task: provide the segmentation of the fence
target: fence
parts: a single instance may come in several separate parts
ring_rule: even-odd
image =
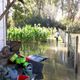
[[[69,67],[73,68],[77,74],[78,64],[78,36],[72,36],[72,34],[68,34],[68,57],[67,55],[68,63]]]

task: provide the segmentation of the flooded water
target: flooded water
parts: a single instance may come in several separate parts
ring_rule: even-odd
[[[27,44],[27,43],[23,45],[25,47],[23,48],[22,49],[24,53],[24,55],[36,54],[49,58],[47,60],[43,62],[44,66],[43,69],[43,73],[42,71],[43,75],[43,79],[41,80],[80,80],[80,79],[76,79],[76,76],[73,69],[68,67],[67,62],[67,51],[66,46],[65,48],[63,43],[59,43],[58,47],[55,46],[55,41],[50,41],[52,42],[44,43],[40,43],[30,44],[32,43],[28,44],[30,43]]]

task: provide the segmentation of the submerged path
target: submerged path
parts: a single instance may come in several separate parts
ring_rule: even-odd
[[[59,43],[58,47],[55,46],[55,41],[52,41],[50,44],[50,46],[46,51],[44,55],[48,57],[49,59],[45,62],[43,63],[45,63],[44,66],[43,72],[44,76],[44,80],[80,80],[80,79],[76,79],[76,77],[73,69],[69,68],[66,64],[67,64],[67,49],[64,44],[65,43]]]

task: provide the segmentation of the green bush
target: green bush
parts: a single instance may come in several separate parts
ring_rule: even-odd
[[[18,28],[14,27],[16,28],[12,27],[8,29],[7,32],[7,36],[8,40],[21,40],[21,28]]]
[[[47,28],[43,27],[42,28],[36,25],[32,27],[31,25],[26,25],[26,26],[21,29],[22,28],[10,27],[7,32],[7,36],[8,40],[13,40],[22,41],[26,42],[24,41],[46,41],[50,34],[50,32]]]

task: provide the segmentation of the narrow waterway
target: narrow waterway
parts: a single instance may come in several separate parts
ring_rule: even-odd
[[[73,69],[69,68],[67,64],[67,50],[65,46],[64,48],[64,43],[59,43],[58,47],[57,48],[54,44],[56,42],[53,41],[53,45],[50,45],[49,49],[46,51],[44,55],[48,56],[49,59],[45,62],[44,63],[44,70],[43,68],[44,79],[42,80],[76,80],[76,76]]]
[[[40,44],[42,43],[34,44],[29,43],[31,44],[27,44],[23,45],[24,47],[23,51],[24,49],[24,54],[25,56],[27,52],[27,55],[33,54],[37,54],[48,58],[47,60],[43,62],[44,65],[42,73],[43,73],[43,79],[41,80],[80,80],[76,78],[76,74],[74,73],[74,69],[68,67],[67,62],[67,49],[64,44],[65,43],[59,43],[57,48],[55,44],[55,43],[54,39],[53,41],[51,41],[47,43],[44,43]]]

